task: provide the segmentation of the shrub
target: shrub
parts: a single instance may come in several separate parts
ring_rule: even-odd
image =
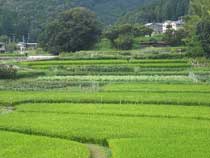
[[[185,35],[187,35],[185,30],[183,29],[178,30],[168,29],[164,35],[163,40],[169,43],[170,45],[175,46],[183,45],[184,43],[183,39],[187,36]]]
[[[131,49],[133,45],[133,41],[135,37],[145,37],[146,35],[151,36],[151,35],[153,31],[150,29],[145,27],[145,26],[138,24],[133,25],[131,24],[122,24],[124,25],[120,25],[114,26],[110,28],[104,32],[104,37],[110,40],[111,43],[113,47],[124,50]]]
[[[122,36],[124,35],[120,36],[116,39],[114,41],[114,46],[118,49],[124,50],[128,50],[132,48],[133,42],[133,41],[132,37],[128,36]]]
[[[200,41],[204,51],[205,51],[206,55],[209,56],[210,56],[210,18],[206,18],[204,19],[200,22],[198,24],[196,29],[196,33]]]
[[[14,42],[6,44],[6,51],[12,53],[17,50],[16,43],[12,43]]]
[[[9,79],[17,77],[16,76],[17,70],[14,66],[10,65],[0,65],[0,79]]]

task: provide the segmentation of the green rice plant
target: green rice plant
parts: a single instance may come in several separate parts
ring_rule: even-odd
[[[185,84],[173,84],[155,83],[117,83],[113,84],[108,84],[103,87],[104,92],[105,91],[120,92],[125,91],[139,92],[143,91],[150,92],[191,92],[200,93],[198,92],[209,93],[210,95],[210,85],[208,84],[189,84],[191,83]]]
[[[180,72],[182,71],[176,72],[171,72],[173,71],[167,72],[148,72],[150,71],[146,72],[132,72],[120,71],[116,72],[112,71],[106,72],[87,71],[60,71],[55,74],[57,76],[73,76],[82,75],[80,76],[85,75],[110,75],[112,76],[117,75],[122,76],[126,75],[124,74],[133,76],[135,75],[152,76],[152,75],[156,76],[154,75],[162,76],[166,75],[167,76],[188,76],[189,74],[190,73],[186,71]],[[202,73],[197,73],[197,75],[201,75],[206,74],[201,72]]]
[[[126,105],[114,104],[73,104],[65,103],[57,104],[39,103],[37,104],[24,104],[16,106],[16,111],[19,112],[34,112],[41,113],[46,114],[44,113],[71,114],[76,114],[99,115],[103,115],[107,117],[110,116],[126,116],[135,117],[168,118],[182,118],[191,119],[210,120],[210,107],[201,106],[203,107],[195,106],[186,106],[164,105],[151,105],[137,104],[139,105],[131,104]]]
[[[19,80],[1,80],[0,83],[0,90],[6,90],[25,91],[44,91],[55,90],[59,91],[63,90],[72,91],[95,91],[99,89],[102,84],[101,84],[97,82],[90,82],[76,81],[70,82],[63,80],[65,81],[46,81],[48,80],[43,81],[39,81],[32,79],[23,79]]]
[[[136,104],[164,104],[181,105],[210,106],[210,100],[209,93],[183,92],[149,92],[147,91],[137,92],[91,92],[93,93],[87,92],[78,92],[56,91],[25,91],[21,92],[11,91],[0,91],[0,103],[4,105],[14,105],[24,103],[103,103],[126,104],[131,104],[129,103]]]
[[[177,138],[182,136],[191,137],[195,137],[199,138],[208,139],[210,134],[210,120],[178,118],[138,117],[124,116],[113,116],[82,114],[63,114],[53,113],[15,112],[0,116],[0,130],[12,131],[30,134],[61,138],[87,143],[97,143],[107,145],[107,140],[113,139],[124,138],[146,138],[150,137],[157,138],[164,138],[166,139],[172,137]]]
[[[88,150],[85,145],[70,141],[66,140],[36,136],[25,135],[16,133],[0,131],[0,157],[3,158],[27,158],[25,157],[35,158],[39,157],[40,158],[67,158],[65,157],[72,158],[89,158],[90,154]]]
[[[23,62],[19,64],[23,65],[34,66],[40,65],[38,66],[45,65],[51,66],[54,65],[90,65],[95,64],[93,65],[102,64],[134,64],[157,65],[164,65],[162,64],[176,66],[176,65],[180,66],[184,66],[186,67],[190,66],[187,60],[152,60],[133,60],[127,59],[129,60],[55,60],[45,61],[27,62]]]
[[[187,137],[189,136],[183,135],[185,136],[175,137],[170,136],[166,138],[152,137],[144,137],[133,139],[119,139],[109,140],[109,145],[112,151],[112,157],[115,158],[155,158],[159,157],[164,158],[197,158],[206,158],[210,157],[209,146],[210,148],[210,139],[208,138],[196,137],[197,136],[191,137]]]

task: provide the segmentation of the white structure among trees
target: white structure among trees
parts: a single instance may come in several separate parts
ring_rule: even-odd
[[[162,23],[149,23],[145,24],[145,26],[154,30],[154,33],[164,33],[170,28],[174,30],[178,30],[182,28],[184,24],[184,21],[181,19],[177,21],[172,21],[168,20]]]

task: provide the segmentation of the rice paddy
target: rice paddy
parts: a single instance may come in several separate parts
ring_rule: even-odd
[[[19,77],[15,80],[0,80],[0,157],[7,158],[32,157],[49,158],[53,157],[58,158],[96,158],[100,156],[104,158],[154,158],[158,157],[165,158],[210,158],[210,95],[210,67],[201,65],[194,65],[190,59],[105,59],[80,59],[73,59],[67,58],[47,61],[19,62],[14,64],[19,66]]]

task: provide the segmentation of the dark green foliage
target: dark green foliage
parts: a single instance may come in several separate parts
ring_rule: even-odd
[[[17,70],[16,68],[15,68],[11,65],[5,65],[1,64],[0,67],[0,79],[6,79],[15,78]]]
[[[129,24],[124,24],[122,25],[118,25],[110,28],[106,31],[104,32],[104,36],[109,39],[114,47],[118,49],[127,50],[132,48],[134,37],[139,37],[149,35],[150,37],[153,31],[150,29],[145,27],[145,26],[138,24],[133,24],[135,25]]]
[[[6,51],[12,53],[16,50],[17,50],[17,48],[16,43],[12,42],[11,43],[7,43],[6,46]]]
[[[79,7],[79,6],[88,8],[92,10],[97,13],[98,17],[102,23],[107,24],[112,24],[121,16],[126,12],[135,9],[140,5],[144,4],[154,0],[144,1],[146,0],[129,0],[131,1],[125,0],[0,0],[0,35],[8,35],[11,39],[22,40],[23,36],[26,38],[24,39],[32,42],[37,40],[38,36],[45,25],[61,12],[68,10],[75,7]]]
[[[184,44],[183,40],[186,36],[187,34],[185,30],[183,29],[178,30],[168,29],[164,35],[164,36],[163,40],[173,46],[177,46],[182,45]]]
[[[116,39],[114,40],[114,44],[115,48],[122,50],[127,50],[131,49],[133,44],[133,40],[131,36],[125,35],[121,35]]]
[[[201,44],[204,50],[209,57],[210,55],[210,19],[204,18],[206,19],[201,19],[203,20],[198,23],[196,33],[198,37],[201,42]]]
[[[100,27],[100,25],[94,13],[87,9],[80,7],[79,8],[75,8],[64,12],[59,16],[59,18],[50,23],[44,32],[42,36],[44,38],[41,38],[42,44],[47,50],[52,51],[63,51],[68,52],[88,49],[92,47],[97,41],[99,37],[101,32]]]
[[[210,41],[210,37],[209,39],[210,33],[210,19],[210,1],[208,0],[202,0],[198,1],[196,0],[192,0],[191,2],[190,9],[190,13],[191,15],[186,17],[185,19],[186,23],[185,28],[188,34],[186,40],[185,40],[188,47],[189,53],[194,56],[196,56],[201,55],[199,56],[205,55],[209,55],[210,47],[209,48]]]
[[[128,22],[133,23],[140,22],[138,23],[155,22],[153,21],[160,22],[166,20],[176,20],[181,16],[186,15],[188,12],[189,4],[189,0],[159,0],[155,1],[152,2],[155,2],[150,5],[141,7],[138,9],[129,13],[128,13],[121,18],[120,17],[119,23],[126,23]]]

